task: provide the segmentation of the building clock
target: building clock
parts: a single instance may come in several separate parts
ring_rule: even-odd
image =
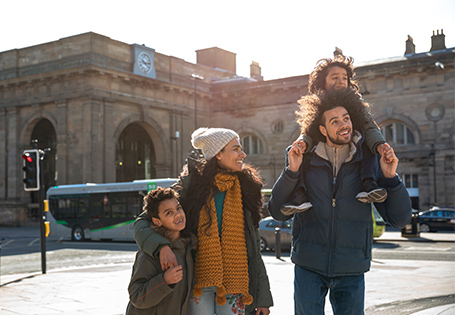
[[[142,45],[132,44],[132,54],[134,59],[133,64],[133,70],[132,68],[134,74],[154,79],[156,79],[156,75],[154,62],[155,50],[151,48]]]
[[[138,57],[138,65],[141,71],[146,74],[150,71],[152,67],[152,63],[151,58],[147,53],[143,52],[141,52]]]

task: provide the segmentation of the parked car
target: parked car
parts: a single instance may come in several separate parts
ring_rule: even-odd
[[[420,232],[425,232],[448,231],[455,231],[455,208],[444,208],[434,207],[429,210],[425,211],[419,213],[418,220],[420,227]]]
[[[262,215],[263,217],[267,217],[270,216],[270,213],[268,209],[268,202],[271,196],[271,193],[272,189],[262,189],[263,201],[262,211]]]
[[[275,230],[278,226],[280,229],[281,250],[285,251],[290,251],[291,247],[292,236],[291,231],[292,223],[292,219],[282,222],[277,221],[270,217],[265,217],[259,224],[259,228],[261,247],[261,251],[270,250],[274,250],[276,246],[276,239]]]
[[[382,236],[385,231],[385,228],[386,224],[382,217],[380,215],[373,203],[372,204],[372,208],[373,228],[373,237],[378,237]]]

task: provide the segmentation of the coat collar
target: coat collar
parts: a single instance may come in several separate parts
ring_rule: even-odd
[[[356,153],[363,142],[363,133],[356,130],[354,130],[352,140],[349,144],[345,144],[350,147],[348,156],[345,162],[349,162],[349,161],[353,160]],[[326,148],[328,147],[326,142],[324,142],[320,141],[314,149],[313,152],[320,157],[325,160],[328,161],[330,160],[327,154],[327,152]]]

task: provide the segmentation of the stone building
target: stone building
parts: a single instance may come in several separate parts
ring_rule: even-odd
[[[163,55],[146,46],[119,42],[95,33],[87,33],[44,44],[0,53],[0,148],[4,153],[0,163],[0,224],[26,224],[37,208],[37,194],[23,191],[21,154],[24,149],[32,148],[31,139],[38,139],[38,148],[51,148],[44,161],[45,186],[89,182],[102,183],[177,176],[191,148],[190,137],[196,126],[217,126],[231,128],[239,132],[249,162],[259,167],[267,188],[271,187],[283,168],[285,147],[298,137],[299,131],[295,119],[296,101],[307,92],[308,75],[264,81],[258,62],[251,63],[251,78],[237,77],[235,54],[216,47],[196,51],[198,63],[194,64],[172,56]],[[454,207],[454,150],[455,94],[454,62],[455,48],[446,49],[443,31],[431,37],[432,47],[428,53],[416,53],[412,38],[408,37],[404,56],[384,59],[355,65],[364,98],[373,105],[374,117],[400,158],[399,171],[406,183],[416,208],[424,209],[434,204]]]

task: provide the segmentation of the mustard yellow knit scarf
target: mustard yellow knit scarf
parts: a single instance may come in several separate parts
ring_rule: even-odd
[[[198,225],[198,246],[195,263],[195,284],[193,290],[194,296],[201,296],[203,287],[217,286],[216,292],[217,294],[216,303],[223,306],[226,302],[225,294],[237,294],[241,293],[243,296],[242,300],[244,304],[248,305],[253,302],[253,298],[249,293],[249,280],[246,243],[244,227],[244,216],[240,183],[237,176],[230,174],[219,174],[215,175],[215,183],[221,192],[226,191],[223,210],[221,240],[219,236],[218,226],[216,222],[216,211],[213,195],[211,195],[209,203],[211,216],[213,221],[209,229],[205,231],[209,218],[206,211],[200,211],[200,215]]]

